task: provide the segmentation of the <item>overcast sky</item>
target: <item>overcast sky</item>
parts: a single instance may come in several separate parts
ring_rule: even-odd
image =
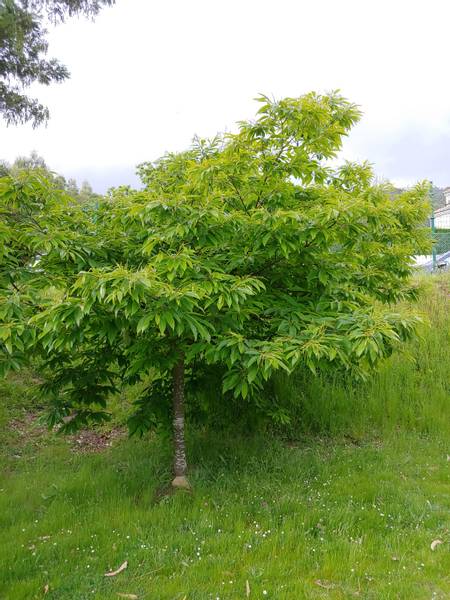
[[[218,131],[233,130],[237,120],[253,117],[258,105],[252,100],[259,92],[279,97],[300,95],[311,90],[326,91],[339,88],[344,95],[361,106],[365,116],[345,143],[343,157],[350,159],[369,159],[374,165],[377,175],[402,185],[426,178],[441,186],[450,184],[450,0],[119,0],[114,7],[103,10],[94,23],[78,18],[51,30],[49,54],[61,60],[71,71],[70,81],[32,90],[50,108],[51,118],[48,126],[33,130],[31,126],[9,127],[0,124],[0,157],[10,161],[35,149],[52,169],[69,177],[89,180],[96,191],[102,192],[112,185],[137,183],[134,173],[136,163],[157,158],[166,151],[186,148],[195,133],[207,137]]]

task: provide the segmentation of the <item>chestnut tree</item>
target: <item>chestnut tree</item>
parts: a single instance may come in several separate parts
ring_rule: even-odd
[[[251,402],[276,370],[291,371],[304,364],[313,372],[326,368],[348,369],[364,377],[403,340],[412,335],[419,318],[398,302],[412,296],[412,256],[429,249],[428,233],[422,226],[427,214],[428,185],[422,184],[395,196],[387,185],[376,185],[369,164],[334,163],[344,138],[361,115],[357,107],[336,93],[310,95],[274,101],[262,96],[256,120],[240,122],[237,133],[218,136],[210,141],[195,139],[190,149],[138,167],[145,189],[118,188],[94,205],[81,206],[44,183],[3,179],[0,184],[1,235],[3,239],[0,310],[3,370],[20,367],[30,354],[40,356],[49,377],[44,391],[51,400],[49,422],[68,430],[107,418],[107,399],[120,384],[148,380],[129,421],[131,432],[143,432],[155,423],[157,412],[173,416],[174,486],[188,487],[184,427],[184,404],[197,373],[210,366],[220,368],[222,387],[216,391],[224,403],[232,397]]]

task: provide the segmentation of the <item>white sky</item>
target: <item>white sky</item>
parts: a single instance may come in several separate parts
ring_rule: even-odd
[[[365,115],[345,144],[344,158],[371,160],[378,175],[404,185],[426,177],[442,187],[450,183],[450,0],[117,0],[115,7],[104,9],[93,23],[80,18],[51,30],[49,56],[59,58],[71,71],[71,80],[31,90],[51,109],[49,126],[33,130],[31,126],[9,127],[0,124],[0,157],[9,161],[34,149],[44,157],[50,167],[68,177],[87,178],[97,192],[122,183],[135,184],[134,167],[139,162],[155,159],[167,150],[180,150],[188,146],[194,133],[207,137],[222,129],[234,130],[236,120],[253,117],[258,105],[251,100],[260,92],[278,97],[300,95],[311,90],[324,91],[339,88],[349,99],[361,105]]]

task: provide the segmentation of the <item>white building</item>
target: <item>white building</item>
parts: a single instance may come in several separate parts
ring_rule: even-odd
[[[443,191],[445,198],[445,206],[434,211],[434,223],[436,229],[450,229],[450,187],[446,187]]]

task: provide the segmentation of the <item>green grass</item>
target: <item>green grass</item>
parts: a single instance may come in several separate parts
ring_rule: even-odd
[[[0,417],[2,430],[0,500],[0,600],[45,598],[65,600],[134,598],[153,600],[245,599],[249,588],[250,598],[295,599],[442,599],[450,597],[450,574],[449,381],[449,346],[450,322],[448,277],[427,280],[427,291],[420,305],[433,324],[406,351],[391,358],[376,377],[365,385],[299,378],[277,382],[289,402],[301,406],[295,414],[295,442],[271,435],[232,436],[190,429],[188,447],[194,493],[158,496],[157,491],[170,480],[170,442],[162,437],[118,440],[112,448],[98,453],[75,453],[69,441],[49,433],[43,436],[35,422],[11,430],[6,423],[23,419],[32,405],[32,380],[17,376],[1,388],[3,399]],[[108,579],[103,574],[128,560],[128,569]],[[431,551],[430,542],[438,539],[444,542]]]

